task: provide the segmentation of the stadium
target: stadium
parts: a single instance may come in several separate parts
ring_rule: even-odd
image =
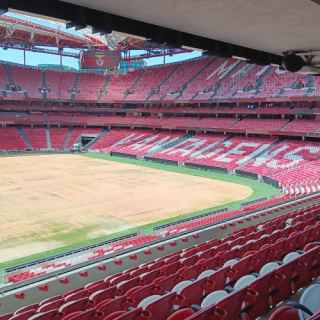
[[[320,2],[310,0],[273,0],[268,4],[245,0],[203,1],[201,6],[190,0],[174,4],[169,1],[44,1],[35,5],[34,1],[10,0],[0,3],[0,296],[0,320],[293,320],[320,320],[320,76],[320,66],[317,29]]]

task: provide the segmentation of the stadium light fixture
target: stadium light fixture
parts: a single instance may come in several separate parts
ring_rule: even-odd
[[[294,53],[292,53],[284,55],[283,62],[284,67],[289,71],[292,72],[296,72],[301,70],[306,64],[302,57]]]

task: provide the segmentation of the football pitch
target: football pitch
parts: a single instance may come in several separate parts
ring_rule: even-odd
[[[242,202],[277,194],[278,190],[268,185],[246,178],[228,175],[220,172],[208,171],[109,156],[104,154],[89,154],[83,155],[64,154],[58,155],[34,155],[10,157],[0,157],[0,164],[2,169],[0,189],[0,266],[9,266],[69,249],[111,238],[117,235],[139,230],[150,232],[155,225],[170,221],[178,220],[187,215],[195,215],[226,206],[236,208]]]

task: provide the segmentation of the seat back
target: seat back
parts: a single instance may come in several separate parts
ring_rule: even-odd
[[[304,290],[299,300],[299,303],[303,305],[309,309],[310,311],[314,313],[320,311],[320,285],[319,283],[315,283]],[[301,319],[305,319],[308,315],[304,312],[301,310],[299,310],[299,314]]]
[[[150,320],[166,320],[172,310],[175,298],[176,298],[176,293],[169,293],[167,294],[160,297],[160,298],[149,304],[145,307],[145,311],[150,315]]]

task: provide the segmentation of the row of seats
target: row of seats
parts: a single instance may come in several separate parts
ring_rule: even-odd
[[[24,103],[20,104],[8,103],[1,105],[1,110],[5,111],[22,112],[52,112],[79,113],[83,113],[87,112],[92,114],[96,113],[117,112],[120,110],[124,112],[130,111],[147,113],[150,114],[157,114],[161,113],[170,114],[190,114],[194,115],[203,114],[228,114],[251,115],[261,114],[262,115],[286,115],[299,114],[299,113],[311,115],[318,113],[319,106],[315,103],[309,103],[305,102],[301,103],[291,102],[290,106],[278,104],[270,104],[259,106],[248,104],[244,104],[241,106],[232,105],[224,106],[218,106],[214,104],[210,106],[201,106],[195,105],[187,106],[183,104],[163,106],[160,106],[156,104],[138,106],[132,109],[122,108],[118,105],[97,106],[89,104],[87,105],[74,105],[71,110],[69,105],[65,106],[58,104],[52,104],[48,103],[44,105],[41,103],[26,104]]]
[[[102,245],[94,249],[85,250],[81,253],[76,254],[75,256],[71,255],[56,259],[49,262],[41,262],[38,264],[34,264],[31,266],[27,266],[17,271],[8,272],[5,279],[7,284],[18,283],[45,275],[63,269],[73,266],[80,263],[95,260],[104,256],[110,254],[123,250],[127,250],[131,248],[138,247],[144,244],[149,243],[155,240],[159,239],[159,236],[154,234],[146,235],[141,234],[130,238],[114,242],[106,245]]]
[[[284,189],[293,190],[302,186],[305,190],[316,191],[319,185],[320,162],[318,161],[320,149],[319,143],[296,140],[278,140],[274,138],[225,136],[221,134],[201,134],[189,135],[178,132],[143,130],[113,129],[109,132],[100,135],[102,129],[66,128],[20,128],[10,127],[1,129],[0,144],[0,151],[24,150],[31,147],[36,150],[49,148],[57,150],[68,149],[83,135],[87,135],[100,138],[89,148],[102,152],[117,152],[134,155],[139,157],[150,156],[161,159],[196,165],[223,168],[228,171],[236,169],[271,178],[277,181]],[[202,126],[208,123],[223,127],[235,120],[214,118],[215,119],[196,121],[198,126]],[[252,123],[259,120],[243,120],[233,124],[237,126],[250,127]],[[276,121],[267,122],[263,130],[272,127],[278,125]],[[129,117],[123,117],[123,123],[132,122],[139,118]],[[115,124],[120,122],[118,117],[109,117]],[[154,118],[154,123],[161,123],[161,119]],[[62,116],[50,116],[54,121]],[[178,120],[174,119],[173,123],[177,125]],[[279,126],[283,125],[283,121],[279,121]],[[189,122],[194,120],[190,117]],[[170,126],[168,121],[166,126]]]
[[[264,67],[256,66],[231,58],[202,57],[185,62],[140,70],[123,75],[112,75],[107,77],[103,75],[45,70],[47,71],[15,65],[0,64],[0,68],[3,75],[0,91],[4,99],[16,100],[33,99],[43,99],[73,101],[73,100],[94,102],[98,100],[102,102],[123,101],[143,101],[147,100],[154,101],[209,101],[215,98],[223,99],[234,98],[298,96],[316,96],[319,90],[318,83],[313,76],[308,76],[286,72],[280,72],[274,67],[268,66],[266,72]]]
[[[269,177],[279,182],[284,187],[291,188],[298,185],[314,190],[310,186],[316,184],[320,166],[318,160],[320,149],[319,143],[294,140],[278,140],[274,138],[225,136],[220,134],[204,134],[186,135],[164,131],[160,132],[143,130],[113,129],[90,148],[101,152],[117,152],[139,156],[150,156],[155,158],[203,166],[223,168],[229,171],[236,169],[263,176]],[[268,126],[272,125],[271,121]]]
[[[221,240],[213,239],[123,272],[89,284],[85,286],[22,308],[11,314],[1,316],[0,320],[79,319],[129,320],[136,319],[166,320],[189,319],[217,319],[221,320],[254,319],[265,314],[279,303],[285,300],[302,288],[307,286],[320,275],[320,243],[320,227],[318,213],[320,207],[314,206],[308,209],[294,211],[271,220],[261,225],[248,227]]]
[[[265,134],[272,132],[279,132],[291,134],[297,133],[302,135],[312,133],[318,134],[320,129],[318,120],[296,120],[290,121],[286,119],[256,119],[249,118],[237,119],[233,117],[212,117],[204,115],[201,116],[193,114],[190,116],[158,116],[154,114],[147,116],[134,116],[94,115],[83,113],[53,113],[53,112],[41,114],[40,113],[2,112],[0,115],[0,123],[4,124],[27,125],[44,125],[75,126],[119,126],[140,126],[152,128],[161,128],[199,130],[217,130],[229,132],[241,132]]]
[[[12,272],[7,275],[7,279],[8,283],[16,283],[20,282],[41,276],[45,274],[78,264],[79,263],[97,259],[121,250],[137,247],[152,241],[159,239],[159,236],[166,237],[178,234],[198,228],[217,223],[222,222],[228,219],[234,218],[240,215],[243,216],[249,212],[253,211],[280,203],[283,201],[288,200],[287,196],[283,195],[242,207],[241,209],[213,214],[203,218],[194,219],[188,222],[182,222],[173,226],[166,227],[161,229],[154,234],[146,235],[140,235],[126,240],[118,241],[114,243],[102,246],[95,249],[85,251],[79,255],[78,253],[75,259],[72,255],[70,258],[65,257],[57,259],[52,262],[46,262],[31,266],[26,267],[17,271]],[[246,219],[251,222],[251,217]]]
[[[252,204],[244,206],[240,209],[227,212],[223,212],[196,219],[186,222],[181,222],[177,224],[160,229],[163,236],[170,236],[179,234],[183,232],[192,231],[192,230],[210,225],[230,219],[245,215],[249,212],[275,205],[285,201],[289,199],[287,195],[280,195],[280,196],[265,200]],[[247,217],[247,221],[251,221],[251,217]],[[236,226],[233,223],[232,226]]]
[[[46,150],[50,149],[59,150],[69,150],[79,139],[83,135],[94,137],[97,137],[101,132],[100,128],[24,128],[20,128],[20,133],[16,127],[10,127],[6,128],[0,128],[0,151],[20,151],[32,148],[32,150]]]

